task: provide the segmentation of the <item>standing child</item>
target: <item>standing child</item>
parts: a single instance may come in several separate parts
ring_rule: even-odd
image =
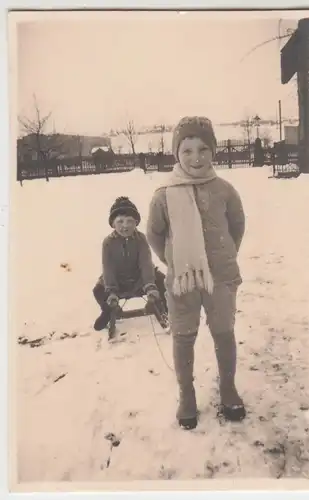
[[[147,238],[156,255],[167,265],[166,287],[170,323],[173,336],[173,352],[174,364],[179,390],[179,402],[177,417],[180,426],[186,429],[196,428],[198,414],[193,380],[194,358],[194,347],[199,327],[201,306],[205,309],[208,324],[214,343],[220,381],[220,393],[221,403],[219,413],[229,420],[241,421],[246,415],[244,404],[235,386],[236,359],[236,345],[234,332],[237,289],[242,282],[237,261],[237,256],[245,230],[245,218],[240,196],[230,183],[217,176],[212,164],[216,146],[216,140],[211,121],[203,117],[185,117],[179,123],[174,131],[172,145],[174,155],[177,161],[169,178],[165,184],[156,190],[151,201],[147,229]]]
[[[126,197],[118,197],[110,209],[109,223],[113,230],[103,241],[102,250],[102,262],[103,272],[93,290],[94,297],[100,306],[102,312],[95,322],[94,330],[102,330],[107,326],[110,320],[110,314],[112,303],[118,303],[120,297],[126,294],[137,297],[146,294],[148,298],[161,301],[164,311],[167,312],[164,281],[165,277],[153,264],[150,248],[144,234],[136,229],[140,222],[140,215],[135,205]]]

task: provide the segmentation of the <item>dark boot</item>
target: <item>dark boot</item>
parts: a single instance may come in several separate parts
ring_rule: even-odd
[[[101,283],[97,283],[93,290],[93,294],[102,311],[100,315],[96,320],[94,324],[94,328],[96,331],[100,331],[107,327],[110,320],[110,309],[106,302],[108,295],[104,287]]]
[[[221,402],[220,408],[218,414],[231,421],[239,421],[246,417],[246,413],[243,401],[239,395],[235,385],[236,363],[237,359],[236,344],[234,332],[229,332],[217,334],[212,334],[214,342],[219,374],[220,384],[219,386]]]
[[[110,310],[108,309],[107,308],[104,312],[103,310],[99,317],[95,320],[94,325],[94,330],[99,331],[104,330],[102,329],[106,328],[110,321]]]
[[[180,426],[187,430],[195,428],[197,425],[197,409],[195,391],[193,383],[194,355],[194,347],[197,334],[182,335],[173,335],[173,352],[174,364],[179,390],[179,404],[176,415]]]

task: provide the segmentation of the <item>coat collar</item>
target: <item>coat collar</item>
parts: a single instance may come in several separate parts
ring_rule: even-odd
[[[111,236],[113,239],[128,240],[126,239],[132,240],[136,239],[137,235],[137,231],[135,228],[134,234],[133,232],[132,236],[125,238],[120,235],[115,231],[117,230],[113,230],[113,233],[112,231]]]

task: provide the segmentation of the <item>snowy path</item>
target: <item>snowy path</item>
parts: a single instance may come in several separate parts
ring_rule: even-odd
[[[16,275],[15,308],[12,336],[33,339],[47,336],[37,348],[14,343],[17,360],[16,382],[17,394],[18,481],[109,481],[157,479],[249,478],[309,478],[309,399],[308,386],[309,318],[308,296],[309,282],[309,226],[308,221],[309,177],[286,181],[268,179],[267,169],[238,169],[219,173],[232,182],[241,193],[247,216],[247,231],[240,256],[240,263],[244,281],[239,294],[237,319],[238,363],[237,382],[248,407],[248,418],[241,424],[220,424],[215,417],[216,389],[216,371],[212,341],[206,326],[202,324],[196,348],[196,383],[201,419],[196,431],[188,432],[179,430],[174,420],[176,389],[173,374],[163,361],[157,346],[149,317],[130,320],[122,324],[127,332],[126,342],[111,345],[90,327],[98,311],[91,294],[92,287],[100,271],[100,249],[102,236],[107,233],[106,213],[115,197],[124,194],[131,196],[140,208],[144,220],[147,215],[147,204],[160,174],[141,175],[137,172],[94,177],[32,182],[14,188],[17,197],[15,219],[17,231],[12,249]],[[168,363],[172,365],[170,336],[158,335],[157,339]],[[112,449],[106,433],[114,433],[120,443]],[[70,268],[60,266],[68,262]]]

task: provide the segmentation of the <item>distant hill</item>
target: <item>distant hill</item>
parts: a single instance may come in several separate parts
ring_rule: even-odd
[[[224,122],[216,124],[219,126],[229,126],[233,127],[238,126],[242,126],[245,124],[245,120],[238,120],[240,121],[230,122]],[[259,122],[261,127],[262,126],[274,126],[278,125],[278,121],[274,120],[262,120]],[[292,119],[284,119],[281,121],[285,124],[296,125],[298,124],[298,119],[294,118],[290,118]]]
[[[154,125],[152,126],[144,126],[140,128],[137,132],[138,135],[153,134],[158,134],[162,133],[162,125]],[[239,120],[234,122],[227,122],[215,123],[214,121],[214,126],[235,127],[239,127],[244,126],[246,120]],[[278,125],[278,121],[269,119],[269,120],[260,120],[260,126],[274,126]],[[283,124],[294,125],[298,125],[298,119],[294,118],[289,119],[282,119]],[[164,132],[172,132],[174,128],[174,125],[164,125]],[[115,137],[119,134],[112,129],[108,134],[110,138]]]

